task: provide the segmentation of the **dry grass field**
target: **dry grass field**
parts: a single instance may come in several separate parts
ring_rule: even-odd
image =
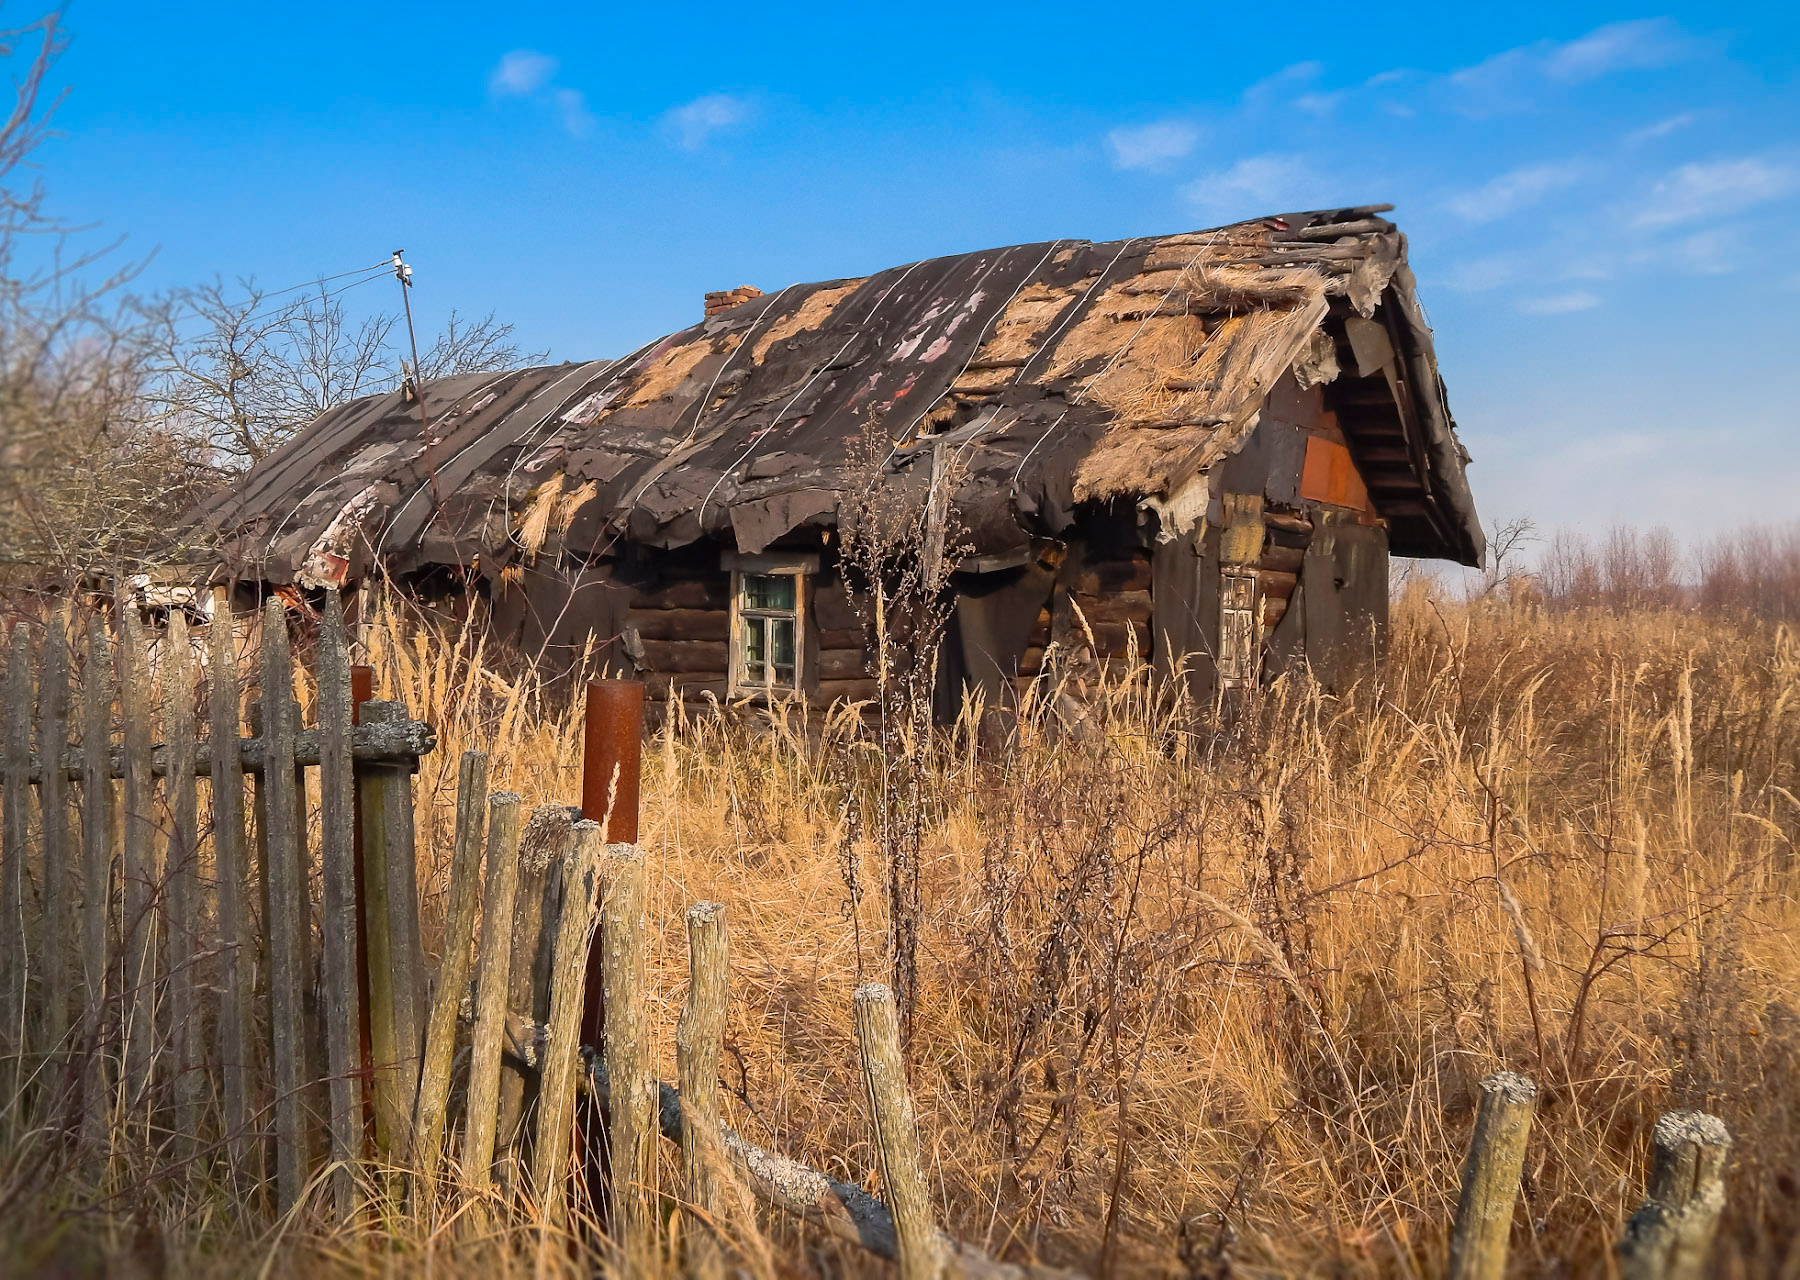
[[[1503,1066],[1532,1075],[1541,1089],[1511,1253],[1515,1275],[1611,1275],[1617,1234],[1643,1192],[1651,1124],[1666,1108],[1698,1106],[1723,1116],[1736,1138],[1715,1265],[1720,1276],[1792,1275],[1800,1265],[1800,865],[1800,641],[1782,625],[1681,611],[1454,603],[1415,583],[1397,600],[1390,657],[1342,698],[1290,680],[1198,729],[1152,699],[1144,680],[1084,690],[1092,718],[1072,729],[1054,699],[1034,696],[1004,752],[978,752],[972,717],[950,733],[888,744],[853,714],[762,720],[693,712],[660,725],[646,746],[642,838],[650,863],[653,1015],[668,1080],[686,975],[683,908],[706,898],[727,904],[734,951],[725,1073],[727,1120],[751,1138],[880,1192],[854,1044],[849,994],[859,981],[887,976],[882,858],[899,824],[920,850],[919,995],[910,1053],[924,1148],[947,1228],[997,1254],[1108,1274],[1426,1276],[1441,1273],[1479,1078]],[[523,1226],[473,1237],[463,1224],[395,1218],[369,1236],[257,1221],[205,1180],[165,1193],[147,1163],[120,1162],[114,1197],[95,1207],[31,1179],[14,1157],[0,1233],[42,1241],[41,1262],[80,1270],[110,1252],[125,1273],[549,1275],[582,1271],[582,1255]],[[528,678],[501,673],[469,641],[389,622],[376,630],[378,696],[399,696],[443,734],[418,781],[428,947],[440,936],[458,753],[474,745],[492,750],[494,780],[534,804],[579,798],[577,718]],[[873,1266],[787,1220],[763,1218],[744,1247],[753,1274],[842,1274]],[[671,1199],[681,1188],[672,1154],[661,1171]]]

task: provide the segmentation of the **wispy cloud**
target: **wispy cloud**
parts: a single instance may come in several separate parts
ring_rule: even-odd
[[[1568,43],[1545,40],[1505,51],[1447,76],[1448,84],[1459,94],[1463,110],[1478,115],[1525,109],[1536,104],[1538,92],[1552,85],[1580,85],[1620,72],[1662,68],[1690,56],[1696,45],[1668,19],[1646,19],[1606,24]]]
[[[1485,292],[1509,283],[1520,275],[1523,263],[1516,257],[1507,256],[1470,259],[1452,266],[1445,277],[1445,284],[1450,288],[1466,292]]]
[[[1654,186],[1634,223],[1637,228],[1654,229],[1705,219],[1731,216],[1760,203],[1783,196],[1800,186],[1800,169],[1793,162],[1750,156],[1726,160],[1690,163],[1678,167]]]
[[[1556,315],[1573,313],[1592,309],[1600,305],[1600,299],[1590,291],[1579,290],[1561,294],[1527,299],[1520,302],[1518,309],[1525,314],[1538,315]]]
[[[497,97],[526,97],[534,94],[550,82],[559,68],[559,59],[530,49],[519,49],[504,54],[489,75],[488,86],[490,93]]]
[[[1666,118],[1627,134],[1623,141],[1626,147],[1636,147],[1668,136],[1694,123],[1698,118],[1698,112],[1684,112]]]
[[[1122,170],[1159,169],[1190,154],[1199,141],[1201,131],[1190,122],[1178,119],[1169,119],[1134,127],[1123,127],[1112,130],[1107,136],[1106,143],[1115,167]]]
[[[504,54],[488,76],[488,91],[493,98],[521,98],[549,105],[564,130],[574,137],[584,137],[592,131],[595,121],[580,90],[553,84],[561,64],[556,57],[529,49],[517,49]]]
[[[1314,93],[1308,88],[1318,81],[1325,69],[1323,62],[1309,60],[1292,64],[1251,84],[1243,93],[1242,100],[1245,107],[1254,110],[1268,107],[1293,105],[1296,99]]]
[[[1743,264],[1743,232],[1738,226],[1727,226],[1694,233],[1679,240],[1670,249],[1669,255],[1678,268],[1694,275],[1709,276],[1725,275],[1737,271]]]
[[[712,93],[667,112],[665,119],[682,149],[691,151],[700,150],[716,133],[742,123],[750,115],[750,104],[745,98],[726,93]]]
[[[1586,165],[1573,161],[1519,167],[1498,176],[1477,188],[1454,196],[1447,202],[1450,209],[1465,219],[1476,222],[1486,222],[1500,219],[1537,202],[1553,191],[1573,185],[1587,175]]]
[[[1251,216],[1259,212],[1272,212],[1286,205],[1316,203],[1319,195],[1317,184],[1305,162],[1299,156],[1268,154],[1240,159],[1228,168],[1205,175],[1181,187],[1181,196],[1195,208],[1208,211],[1226,210]]]

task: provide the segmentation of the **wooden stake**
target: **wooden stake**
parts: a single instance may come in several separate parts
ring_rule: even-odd
[[[249,877],[245,853],[245,808],[241,753],[231,747],[239,742],[241,725],[238,667],[228,591],[222,587],[216,592],[208,639],[209,657],[208,695],[210,752],[216,763],[210,775],[214,862],[220,954],[219,973],[218,1056],[221,1076],[224,1137],[232,1171],[239,1179],[248,1177],[252,1158],[249,1075],[253,1058],[250,1040],[253,943],[247,925],[245,887]]]
[[[327,590],[317,660],[321,756],[320,767],[322,907],[323,1016],[326,1041],[332,1159],[340,1165],[332,1174],[334,1199],[340,1219],[349,1220],[357,1205],[357,1186],[353,1167],[364,1155],[363,1105],[360,1052],[361,1026],[355,882],[354,783],[351,748],[353,711],[348,646],[338,594]]]
[[[586,819],[573,826],[573,847],[563,866],[563,891],[555,933],[547,1044],[542,1065],[532,1180],[548,1222],[554,1227],[566,1220],[566,1195],[573,1140],[577,1076],[580,1063],[579,1029],[583,1006],[583,978],[595,916],[596,888],[603,841],[599,823]]]
[[[151,789],[151,697],[141,621],[135,601],[127,591],[118,597],[119,627],[116,649],[124,756],[122,795],[122,846],[124,968],[121,1015],[125,1019],[123,1055],[128,1107],[135,1108],[149,1100],[155,1033],[155,958],[153,905],[159,878],[154,862],[155,829]]]
[[[719,1132],[718,1063],[726,1020],[729,991],[729,944],[725,907],[707,901],[690,907],[686,914],[690,959],[690,988],[677,1029],[678,1082],[682,1103],[682,1160],[690,1211],[684,1223],[684,1264],[692,1280],[717,1280],[725,1274],[719,1226],[728,1210],[721,1178],[727,1163]]]
[[[1501,1280],[1504,1274],[1510,1232],[1537,1087],[1525,1076],[1503,1071],[1488,1076],[1480,1082],[1481,1096],[1472,1139],[1464,1166],[1462,1188],[1453,1232],[1447,1275],[1453,1280]]]
[[[303,970],[306,886],[300,879],[296,837],[299,799],[295,793],[293,763],[294,707],[287,623],[283,604],[273,597],[265,604],[261,646],[264,765],[258,791],[264,793],[266,817],[271,1009],[271,1058],[275,1089],[277,1212],[285,1214],[297,1204],[306,1180],[304,1101],[306,1050],[304,1039]]]
[[[636,844],[608,845],[602,918],[606,1018],[604,1052],[610,1075],[611,1227],[620,1249],[623,1269],[627,1274],[649,1274],[655,1258],[655,1159],[657,1091],[644,1006],[644,919],[646,891],[644,853]]]
[[[73,863],[68,837],[68,804],[67,777],[63,770],[45,770],[39,791],[43,865],[42,914],[43,1019],[42,1045],[58,1062],[70,1047],[65,1043],[69,1028],[71,973],[69,966],[72,916]],[[68,631],[65,616],[59,612],[49,622],[44,639],[39,694],[39,746],[44,757],[61,752],[66,744],[69,697],[69,666]]]
[[[164,730],[168,763],[164,787],[171,818],[165,858],[167,931],[164,943],[175,1104],[171,1122],[179,1153],[188,1153],[196,1149],[203,1051],[196,1003],[193,967],[199,912],[198,842],[194,680],[186,617],[179,609],[172,611],[167,629],[164,668]]]
[[[481,896],[481,859],[486,820],[488,757],[480,751],[467,751],[460,760],[449,904],[444,949],[426,1032],[418,1100],[414,1121],[415,1155],[422,1188],[432,1188],[441,1158],[453,1060],[458,1009],[466,990],[470,968],[472,937]]]
[[[886,985],[870,982],[855,990],[853,1006],[865,1082],[881,1160],[883,1184],[895,1223],[901,1280],[938,1280],[944,1269],[944,1254],[919,1156],[915,1113],[906,1082],[894,995]]]
[[[89,615],[87,626],[87,655],[82,675],[81,739],[82,743],[82,879],[83,889],[81,942],[84,1007],[83,1138],[91,1153],[101,1152],[106,1141],[108,1108],[106,1058],[99,1048],[105,1025],[109,918],[112,899],[113,799],[110,764],[110,663],[103,615],[97,610]]]
[[[511,925],[516,899],[521,797],[511,792],[495,792],[490,798],[486,881],[483,905],[462,1170],[465,1184],[472,1192],[481,1193],[490,1189],[505,1025]]]
[[[1722,1174],[1733,1140],[1721,1119],[1697,1110],[1669,1112],[1658,1119],[1653,1130],[1654,1162],[1646,1200],[1628,1222],[1619,1246],[1624,1280],[1698,1280],[1703,1275],[1726,1198]]]

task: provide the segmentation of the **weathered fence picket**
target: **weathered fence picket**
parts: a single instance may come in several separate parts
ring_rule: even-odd
[[[690,907],[685,915],[690,957],[690,988],[677,1029],[678,1077],[682,1100],[682,1161],[690,1210],[684,1225],[684,1264],[692,1280],[716,1280],[724,1275],[724,1256],[717,1228],[728,1212],[721,1184],[723,1151],[719,1141],[718,1062],[723,1040],[729,993],[729,943],[725,908],[719,903],[703,902]]]
[[[207,686],[213,855],[216,903],[219,1003],[217,1049],[221,1087],[222,1122],[231,1170],[242,1180],[249,1171],[252,1150],[250,1112],[252,959],[257,952],[249,930],[245,890],[249,868],[245,853],[245,811],[241,752],[219,748],[240,740],[241,696],[238,681],[238,662],[231,625],[228,593],[221,589],[214,596],[214,625],[209,628]]]
[[[258,785],[266,852],[271,1048],[273,1072],[277,1200],[278,1212],[286,1213],[296,1205],[306,1181],[304,1118],[305,1063],[303,986],[305,979],[305,948],[300,934],[307,921],[305,881],[300,878],[298,805],[293,772],[294,711],[290,653],[283,605],[272,598],[264,608],[261,671],[264,766]]]
[[[70,1007],[69,941],[71,926],[72,867],[69,856],[67,776],[52,770],[39,786],[39,811],[42,878],[42,905],[40,963],[42,970],[42,1018],[40,1043],[51,1056],[46,1065],[54,1071],[67,1048]],[[60,611],[52,615],[45,629],[39,683],[39,744],[63,743],[66,739],[70,684],[67,622]]]
[[[1533,1080],[1505,1070],[1488,1076],[1480,1082],[1481,1095],[1474,1132],[1465,1163],[1460,1197],[1454,1225],[1447,1275],[1452,1280],[1499,1280],[1504,1275],[1510,1232],[1537,1090]]]
[[[6,1055],[3,1080],[8,1100],[19,1099],[27,1076],[26,1065],[29,1043],[27,1000],[28,972],[27,920],[25,916],[29,814],[27,802],[31,691],[30,671],[31,643],[25,623],[13,627],[4,687],[4,780],[0,787],[0,801],[5,807],[0,819],[0,936],[4,967],[0,980],[0,1043]]]
[[[353,710],[348,642],[338,598],[332,592],[327,597],[318,645],[317,673],[320,750],[321,871],[323,1008],[328,1072],[333,1194],[340,1217],[352,1214],[357,1198],[353,1166],[363,1156],[363,1112],[360,1052],[360,1000],[354,857],[352,725]]]
[[[81,745],[82,881],[83,890],[81,944],[84,1007],[82,1033],[84,1061],[81,1077],[84,1144],[91,1154],[103,1149],[107,1119],[107,1062],[101,1048],[108,994],[108,925],[112,895],[112,855],[115,831],[110,762],[110,694],[106,673],[109,665],[104,618],[97,610],[88,615],[86,655],[82,673]],[[42,744],[46,755],[55,747],[51,740]]]
[[[469,750],[460,760],[448,911],[443,954],[427,1026],[414,1124],[415,1156],[423,1189],[432,1188],[441,1158],[460,1003],[466,991],[472,955],[472,936],[481,902],[481,859],[486,826],[488,759],[485,753]]]
[[[605,963],[605,1052],[611,1077],[610,1137],[612,1189],[609,1220],[625,1270],[636,1275],[647,1272],[655,1251],[655,1155],[657,1091],[644,1012],[644,920],[646,887],[643,849],[635,844],[612,844],[606,850],[601,924]]]
[[[165,969],[168,985],[169,1062],[173,1077],[174,1110],[171,1125],[182,1155],[192,1152],[198,1127],[202,1055],[194,967],[199,910],[199,890],[194,666],[192,662],[185,616],[178,611],[169,620],[164,661],[164,731],[167,765],[164,786],[171,821],[165,848]]]
[[[160,877],[153,862],[156,830],[152,802],[151,747],[151,694],[142,625],[136,607],[122,607],[115,651],[123,747],[122,794],[122,867],[123,908],[120,929],[124,941],[120,1015],[123,1020],[123,1069],[128,1107],[137,1108],[148,1100],[154,1049],[156,1003],[153,892]]]
[[[551,998],[542,1066],[532,1182],[548,1220],[554,1225],[563,1221],[573,1139],[584,972],[598,895],[598,879],[603,842],[599,823],[585,819],[574,825],[572,847],[563,866],[563,891],[555,933],[554,960],[548,983]]]
[[[1653,1164],[1646,1200],[1628,1222],[1619,1246],[1624,1280],[1697,1280],[1706,1273],[1707,1260],[1725,1202],[1723,1171],[1733,1142],[1722,1120],[1701,1111],[1669,1112],[1658,1119],[1652,1132]]]
[[[516,895],[522,797],[502,790],[490,796],[486,877],[474,1010],[472,1050],[468,1089],[468,1115],[462,1161],[463,1182],[478,1192],[491,1186],[506,1011],[505,1004],[510,963],[510,926]]]

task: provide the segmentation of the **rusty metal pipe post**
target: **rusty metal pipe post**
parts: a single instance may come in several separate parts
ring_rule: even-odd
[[[584,719],[582,818],[602,823],[602,840],[612,844],[637,842],[640,785],[644,687],[641,682],[605,678],[588,683]],[[581,1164],[590,1204],[603,1216],[610,1200],[607,1189],[610,1173],[607,1146],[609,1116],[603,1105],[584,1105],[580,1112]],[[585,965],[580,1041],[598,1052],[603,1048],[605,1027],[604,930],[593,930]],[[598,911],[604,886],[596,882],[594,909]]]

